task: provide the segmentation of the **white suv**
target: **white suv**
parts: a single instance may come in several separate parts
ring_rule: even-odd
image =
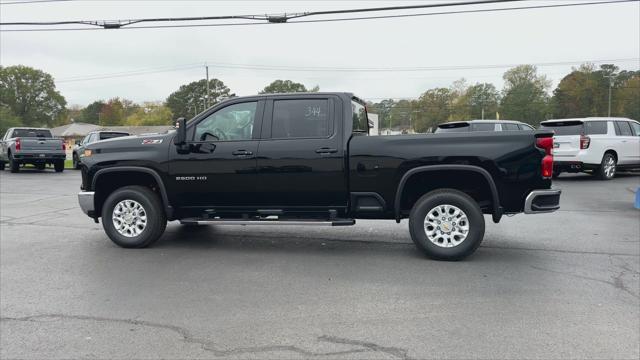
[[[590,172],[605,180],[613,179],[617,169],[640,169],[640,122],[625,118],[581,118],[579,119],[562,119],[545,121],[541,123],[541,129],[551,130],[555,131],[554,142],[554,178],[562,172]]]

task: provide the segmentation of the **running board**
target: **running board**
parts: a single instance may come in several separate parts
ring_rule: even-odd
[[[355,219],[350,219],[320,220],[248,220],[240,219],[236,220],[224,219],[203,219],[196,218],[192,219],[184,219],[180,220],[180,224],[205,224],[228,225],[273,225],[310,226],[348,226],[355,225]]]

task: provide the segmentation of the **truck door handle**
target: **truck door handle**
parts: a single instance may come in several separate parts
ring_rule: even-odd
[[[336,153],[337,151],[337,149],[330,148],[324,147],[323,148],[317,149],[315,151],[316,153],[321,154]]]
[[[237,150],[233,152],[232,151],[232,155],[236,156],[240,156],[253,155],[253,152],[244,150]]]

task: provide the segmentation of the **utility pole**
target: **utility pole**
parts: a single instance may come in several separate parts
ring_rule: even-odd
[[[206,78],[206,106],[208,109],[209,105],[210,94],[209,85],[209,75],[208,66],[205,62]]]
[[[482,114],[481,119],[484,120],[485,114],[485,110],[483,106],[482,109]]]
[[[609,79],[609,85],[608,104],[608,117],[611,117],[611,113],[612,97],[612,91],[613,79],[615,76],[614,74],[610,74],[612,75],[604,76]]]

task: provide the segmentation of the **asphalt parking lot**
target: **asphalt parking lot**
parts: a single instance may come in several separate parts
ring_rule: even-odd
[[[420,255],[411,243],[406,223],[361,221],[354,227],[343,228],[210,226],[191,228],[170,223],[165,234],[153,249],[123,250],[110,242],[100,227],[79,211],[76,198],[80,173],[68,170],[63,173],[27,171],[17,174],[0,172],[0,332],[1,358],[302,358],[320,357],[357,359],[438,358],[639,358],[640,350],[640,211],[633,208],[633,192],[640,184],[640,177],[627,174],[605,183],[584,175],[563,175],[554,185],[563,189],[561,211],[552,214],[506,218],[499,224],[488,222],[484,244],[470,260],[454,263],[431,261]]]

